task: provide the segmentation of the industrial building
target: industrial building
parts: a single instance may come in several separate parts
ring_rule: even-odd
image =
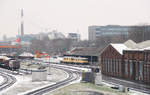
[[[150,40],[139,43],[136,43],[130,40],[124,43],[118,44],[110,44],[105,48],[104,49],[101,53],[100,57],[101,61],[100,60],[102,70],[102,74],[109,76],[115,77],[122,78],[129,80],[146,84],[150,84]]]
[[[89,26],[88,29],[89,41],[93,41],[100,37],[113,36],[111,35],[116,36],[121,35],[125,37],[126,39],[128,36],[128,34],[129,26],[125,26],[113,25],[108,25],[106,26]]]
[[[141,36],[144,36],[144,40],[150,39],[148,38],[150,37],[146,34],[149,34],[150,30],[150,26],[149,25],[145,26],[128,26],[112,25],[109,25],[105,26],[90,26],[89,25],[88,30],[89,35],[88,33],[89,38],[88,36],[89,41],[93,41],[101,37],[119,37],[119,35],[122,39],[126,39],[125,40],[129,38],[129,34],[136,29],[136,30],[141,31],[145,31],[142,33],[145,33]]]
[[[8,42],[2,43],[1,41],[0,46],[0,54],[10,54],[18,52],[19,48],[20,50],[20,45],[12,45]]]

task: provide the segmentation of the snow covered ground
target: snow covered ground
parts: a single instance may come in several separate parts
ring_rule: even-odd
[[[76,69],[75,70],[87,71],[91,71],[91,69],[87,68],[78,67],[74,67],[70,65],[69,66],[65,65],[57,64],[52,64],[50,65],[59,66],[72,68],[72,70]]]
[[[1,75],[0,78],[0,85],[4,80],[4,79]]]
[[[48,74],[47,81],[37,82],[32,82],[32,75],[28,74],[29,75],[16,75],[15,77],[17,78],[17,82],[11,87],[7,89],[2,92],[1,93],[0,95],[21,95],[19,94],[23,93],[39,88],[43,87],[47,85],[50,85],[62,80],[66,79],[68,75],[63,71],[59,69],[51,68],[51,73],[49,76]]]

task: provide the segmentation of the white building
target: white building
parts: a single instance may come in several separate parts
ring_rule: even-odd
[[[76,33],[68,33],[68,34],[67,38],[72,39],[76,41],[80,41],[80,34]]]
[[[62,32],[56,32],[58,31],[54,30],[53,31],[48,33],[48,35],[49,39],[53,40],[54,39],[64,39],[65,38],[64,34],[60,33]]]

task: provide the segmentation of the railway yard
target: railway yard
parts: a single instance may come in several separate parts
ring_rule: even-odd
[[[34,82],[32,80],[32,75],[31,71],[36,69],[40,67],[36,64],[30,65],[27,63],[29,65],[25,66],[24,63],[21,67],[20,65],[21,69],[18,71],[11,71],[7,69],[1,68],[0,69],[1,73],[0,74],[0,78],[1,82],[0,83],[0,87],[1,95],[40,95],[44,94],[49,95],[60,95],[61,92],[61,95],[126,95],[126,93],[120,92],[117,90],[111,89],[109,84],[107,83],[111,81],[103,77],[103,83],[106,85],[101,86],[97,86],[93,84],[89,83],[80,83],[81,77],[81,73],[84,69],[84,71],[89,70],[89,68],[88,66],[78,65],[70,65],[68,66],[64,64],[60,65],[61,64],[51,64],[50,66],[51,68],[48,67],[46,68],[48,72],[47,80],[46,81]],[[135,91],[131,91],[128,95],[132,94]],[[134,94],[137,95],[141,95],[141,94]],[[25,68],[29,68],[28,70]],[[115,80],[114,83],[116,83]],[[50,73],[49,71],[50,68]],[[57,89],[59,88],[60,90]],[[149,94],[144,94],[147,95]],[[142,94],[143,95],[144,95],[143,93]]]
[[[2,69],[1,67],[0,70],[0,94],[3,95],[54,95],[146,95],[150,94],[149,90],[149,86],[136,84],[136,83],[128,81],[122,79],[118,79],[113,77],[107,76],[102,75],[102,81],[100,85],[100,86],[85,82],[81,81],[85,75],[84,76],[83,72],[96,72],[91,69],[92,68],[96,68],[96,66],[85,65],[81,64],[75,64],[55,63],[49,63],[42,60],[36,59],[19,59],[21,60],[7,62],[8,61],[3,61],[5,62]],[[121,92],[119,88],[118,89],[114,89],[111,87],[120,87],[118,86],[123,85],[129,88],[130,89],[129,93],[128,91],[124,92]],[[92,79],[92,75],[91,77],[86,77]],[[6,66],[9,66],[9,68],[6,68]],[[46,79],[43,78],[46,76]],[[100,79],[97,80],[100,81]]]
[[[58,82],[66,79],[67,75],[63,70],[53,68],[50,70],[54,73],[50,75],[49,74],[47,81],[39,82],[32,82],[32,78],[31,74],[26,74],[28,75],[24,74],[20,75],[15,75],[15,76],[18,81],[16,81],[16,83],[11,87],[10,88],[3,91],[1,92],[5,95],[5,94],[8,95],[12,95],[13,92],[13,95],[15,95],[23,93],[25,94],[26,93],[29,91],[39,88],[50,85],[54,84]]]

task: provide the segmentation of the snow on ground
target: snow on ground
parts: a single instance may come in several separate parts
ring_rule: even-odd
[[[4,79],[1,75],[0,78],[0,85],[4,80]]]
[[[51,73],[49,76],[48,74],[47,81],[37,82],[32,82],[32,75],[28,74],[29,75],[16,75],[15,77],[17,78],[17,82],[11,87],[5,90],[0,94],[3,95],[17,95],[23,93],[39,88],[43,87],[47,85],[51,85],[59,81],[61,81],[67,78],[68,75],[63,71],[59,69],[57,69],[51,68]]]
[[[58,66],[67,67],[80,70],[83,71],[92,71],[88,68],[76,67],[72,66],[68,65],[70,66],[58,64],[52,64],[50,65]]]
[[[49,93],[56,91],[60,89],[68,86],[72,84],[79,83],[80,83],[81,79],[81,77],[79,77],[79,79],[69,83],[66,85],[60,87],[52,91],[46,93],[43,95],[47,95]],[[76,74],[74,72],[73,76],[76,77]]]

